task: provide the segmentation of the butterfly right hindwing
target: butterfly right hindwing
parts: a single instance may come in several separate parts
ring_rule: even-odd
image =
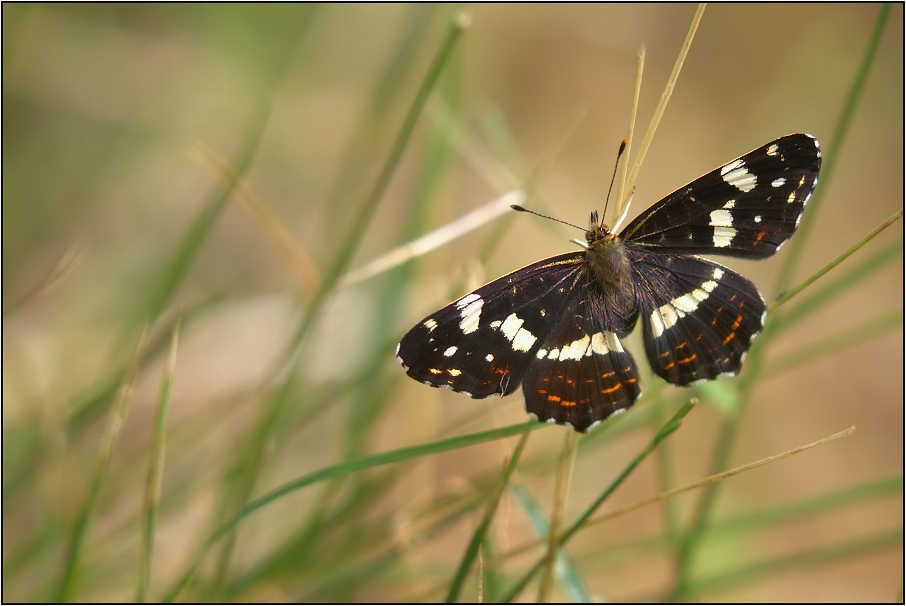
[[[722,374],[734,375],[738,372],[751,341],[764,325],[766,307],[757,287],[747,279],[720,264],[696,256],[658,255],[636,250],[631,252],[646,353],[654,372],[669,382],[678,385],[687,385],[695,381],[714,378]]]

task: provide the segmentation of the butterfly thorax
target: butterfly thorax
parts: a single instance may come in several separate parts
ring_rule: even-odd
[[[589,281],[589,287],[599,291],[608,307],[606,314],[628,329],[634,324],[637,307],[631,266],[625,242],[609,230],[608,226],[598,223],[596,212],[591,215],[590,227],[586,233],[588,245],[585,257]]]

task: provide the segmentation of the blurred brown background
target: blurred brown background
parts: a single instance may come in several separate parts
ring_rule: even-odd
[[[4,450],[4,600],[43,600],[42,580],[59,576],[63,540],[85,488],[101,425],[74,441],[66,421],[73,402],[127,355],[121,333],[220,177],[196,152],[199,142],[231,162],[262,105],[270,107],[264,134],[246,180],[319,268],[330,264],[377,175],[412,96],[454,12],[450,6],[3,5],[3,441],[28,447]],[[590,210],[602,207],[616,147],[625,135],[638,46],[648,49],[636,135],[643,134],[692,19],[694,4],[646,5],[475,5],[472,20],[351,264],[354,268],[401,243],[402,199],[412,195],[429,127],[451,106],[463,129],[487,143],[481,121],[502,116],[521,159],[523,177],[558,149],[539,175],[538,192],[555,216],[584,226]],[[778,136],[803,131],[817,136],[826,152],[880,8],[871,4],[710,5],[640,175],[630,217],[697,176]],[[249,395],[279,354],[298,314],[300,288],[292,271],[241,206],[230,202],[207,239],[171,307],[219,302],[183,336],[171,415],[171,448],[166,469],[190,486],[162,518],[152,587],[161,592],[182,572],[210,521],[215,482],[237,438],[257,416],[259,401]],[[734,466],[800,446],[855,424],[853,436],[725,482],[716,512],[769,504],[866,481],[903,469],[903,343],[901,326],[760,382],[730,459]],[[903,10],[895,5],[831,180],[822,180],[823,200],[793,284],[810,276],[903,206]],[[471,284],[567,249],[574,234],[521,215],[480,271],[472,260],[492,228],[486,227],[426,257],[393,317],[376,317],[372,302],[380,279],[343,291],[333,300],[306,350],[307,379],[322,387],[354,377],[375,322],[390,322],[399,333],[452,296],[462,275]],[[78,600],[132,600],[134,571],[110,562],[136,549],[136,524],[160,365],[143,375],[111,470],[110,485],[87,538],[89,576],[75,595]],[[709,593],[699,598],[720,601],[888,601],[902,595],[902,545]],[[523,420],[521,397],[476,402],[399,379],[394,403],[378,424],[370,453],[426,441],[467,413],[478,417],[469,432]],[[702,556],[718,564],[725,557],[777,554],[902,525],[901,497],[810,519]],[[898,259],[823,307],[771,346],[769,358],[903,308],[903,267]],[[302,432],[284,435],[258,485],[263,490],[339,460],[334,433],[350,411],[327,397],[327,413]],[[400,509],[479,471],[498,468],[505,449],[493,444],[431,459],[412,472],[383,507]],[[670,582],[669,558],[591,566],[586,579],[595,595],[614,600],[649,599]],[[577,463],[566,518],[574,517],[651,437],[643,431],[623,436]],[[702,404],[671,439],[678,486],[705,476],[722,414]],[[502,193],[457,156],[428,223],[438,227]],[[254,561],[280,531],[273,521],[308,506],[315,497],[299,494],[291,502],[251,521],[238,568]],[[596,547],[590,538],[616,543],[663,527],[663,513],[654,506],[578,539],[577,553]],[[412,568],[454,567],[472,529],[464,525],[412,559]],[[764,263],[730,261],[771,298],[785,251]],[[613,498],[614,507],[658,492],[656,473],[647,463]],[[319,599],[275,584],[254,587],[235,599]],[[902,220],[842,265],[840,272],[902,237]],[[67,250],[81,260],[50,289],[34,292]],[[381,77],[405,41],[413,53],[408,70],[392,83]],[[405,600],[419,595],[409,580],[357,598]],[[553,429],[534,433],[531,448],[557,452],[562,433]],[[530,536],[524,517],[511,503],[509,530],[514,545]],[[548,508],[552,474],[524,480],[543,506]],[[370,123],[362,117],[377,104],[382,113]],[[386,376],[403,375],[388,356]],[[629,342],[641,364],[641,342]],[[695,501],[682,497],[682,512]]]

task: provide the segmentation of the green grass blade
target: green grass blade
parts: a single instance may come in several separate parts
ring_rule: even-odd
[[[890,244],[845,273],[837,277],[831,282],[825,285],[800,302],[777,319],[775,329],[787,328],[807,317],[816,310],[843,294],[850,291],[855,285],[870,277],[889,263],[902,258],[903,241],[899,240]]]
[[[587,585],[576,567],[574,561],[566,550],[562,548],[558,550],[556,572],[558,581],[570,601],[576,603],[589,603],[593,601],[587,589]],[[527,515],[535,533],[540,539],[549,534],[549,527],[544,512],[522,485],[514,484],[511,489],[517,500]]]
[[[850,248],[798,286],[788,292],[782,294],[769,308],[769,313],[778,307],[797,295],[837,266],[850,256],[867,244],[871,240],[892,224],[903,216],[903,211],[899,210],[879,226],[873,230]]]
[[[848,561],[880,551],[903,546],[903,527],[867,536],[801,551],[788,555],[742,566],[736,569],[710,576],[693,582],[693,587],[696,593],[701,593],[723,589],[745,583],[753,582],[765,577],[788,573],[842,561]]]
[[[348,267],[367,227],[397,167],[430,94],[450,59],[460,37],[465,28],[469,25],[468,18],[461,13],[449,27],[436,55],[425,76],[405,117],[387,158],[367,199],[356,215],[352,228],[332,265],[325,273],[323,286],[315,296],[303,321],[296,332],[293,343],[299,343],[308,332],[326,295]]]
[[[155,523],[160,497],[166,446],[166,426],[171,398],[172,385],[175,367],[180,325],[178,320],[172,334],[169,361],[161,388],[161,394],[156,415],[154,434],[146,485],[144,512],[144,522],[140,561],[139,579],[136,602],[145,602],[150,580]]]
[[[132,395],[139,359],[147,337],[147,329],[144,328],[133,350],[129,367],[112,408],[106,429],[99,445],[93,474],[86,501],[78,515],[69,540],[65,558],[63,574],[54,600],[60,602],[70,601],[78,565],[81,548],[89,518],[97,502],[101,487],[104,482],[112,453],[124,421]]]
[[[483,518],[473,534],[454,577],[445,600],[446,603],[453,603],[457,601],[464,582],[477,556],[498,506],[501,497],[509,482],[510,477],[518,464],[530,434],[527,430],[522,436],[505,468],[504,472],[493,492],[489,497]]]
[[[878,318],[873,319],[825,338],[803,346],[786,354],[774,357],[765,364],[762,372],[763,376],[769,376],[790,370],[799,366],[834,354],[841,350],[874,338],[902,328],[903,324],[903,311],[895,311]]]
[[[173,601],[179,593],[186,585],[206,552],[215,542],[238,524],[244,518],[280,498],[310,485],[371,468],[414,459],[429,455],[470,446],[548,427],[548,425],[535,422],[529,422],[473,434],[451,438],[371,455],[346,461],[314,472],[287,483],[249,503],[235,516],[212,533],[194,562],[181,578],[162,600],[166,602]]]
[[[889,9],[882,7],[861,63],[838,121],[832,142],[824,151],[822,178],[822,187],[817,190],[810,201],[810,212],[805,214],[796,238],[792,239],[791,250],[781,271],[775,290],[780,294],[787,289],[802,253],[809,227],[827,187],[828,169],[832,172],[863,89],[868,71],[874,60],[875,54]],[[691,600],[691,567],[702,535],[707,529],[718,492],[718,484],[711,484],[704,489],[692,515],[692,521],[679,547],[677,554],[676,575],[674,585],[667,599],[671,601]],[[764,348],[778,332],[777,328],[780,322],[769,319],[764,330],[749,352],[745,374],[741,377],[742,398],[739,408],[740,412],[744,409],[751,393],[751,387],[760,375]],[[725,421],[711,460],[711,474],[716,473],[725,467],[737,433],[739,414]]]
[[[260,467],[265,446],[286,403],[291,400],[292,385],[298,380],[296,363],[307,337],[321,313],[340,276],[345,272],[355,253],[397,166],[430,94],[449,59],[463,30],[469,21],[461,15],[451,25],[412,102],[381,171],[365,202],[356,215],[352,227],[334,261],[325,273],[320,288],[316,291],[287,347],[288,370],[270,401],[266,404],[248,446],[240,451],[234,466],[234,475],[240,479],[236,482],[232,498],[226,500],[225,510],[231,501],[239,505],[240,511],[247,502]],[[232,538],[228,538],[221,553],[214,584],[215,592],[222,584],[216,579],[223,579],[231,552]]]
[[[709,530],[708,539],[715,540],[724,535],[755,531],[762,531],[765,527],[785,523],[883,499],[902,495],[904,485],[902,472],[896,472],[867,482],[793,500],[773,505],[762,506],[753,511],[736,514],[721,520],[715,520]]]
[[[226,204],[235,185],[247,172],[256,153],[270,114],[270,104],[266,102],[259,107],[250,124],[239,152],[233,163],[233,180],[220,183],[208,198],[180,243],[175,254],[153,286],[146,300],[141,306],[137,317],[133,318],[130,328],[130,332],[137,326],[157,317],[177,290]]]
[[[606,500],[654,449],[657,445],[680,427],[682,420],[694,407],[694,400],[683,405],[660,430],[649,443],[620,474],[585,511],[560,537],[558,544],[562,547],[576,532],[582,528],[595,512]],[[545,560],[541,558],[528,572],[505,596],[501,601],[508,603],[515,600],[531,579],[541,568]]]
[[[780,273],[774,292],[781,293],[788,288],[806,245],[812,224],[823,199],[823,195],[834,173],[837,161],[847,135],[868,75],[876,54],[890,10],[890,4],[882,4],[859,68],[853,81],[830,143],[824,153],[821,171],[821,187],[813,195],[809,202],[809,212],[805,213],[790,246],[790,250]]]

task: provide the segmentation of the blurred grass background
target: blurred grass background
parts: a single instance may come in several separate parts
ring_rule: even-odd
[[[4,5],[3,14],[3,595],[5,601],[164,599],[197,560],[199,565],[176,599],[264,601],[442,600],[516,439],[499,440],[352,474],[338,473],[245,517],[204,555],[205,539],[251,500],[293,479],[346,460],[525,421],[521,396],[475,401],[409,381],[394,359],[393,346],[416,320],[480,283],[548,255],[570,250],[573,233],[533,218],[507,216],[409,264],[360,284],[326,291],[340,274],[466,213],[537,174],[535,207],[581,225],[604,198],[616,147],[625,134],[638,46],[648,48],[636,136],[644,131],[695,11],[693,5],[477,5],[444,62],[397,165],[387,163],[413,100],[460,7],[411,5]],[[857,426],[853,436],[722,482],[702,533],[688,546],[689,521],[700,508],[698,491],[584,530],[568,547],[574,577],[560,577],[556,599],[760,601],[902,601],[903,337],[902,225],[900,221],[791,303],[804,305],[762,352],[762,370],[739,410],[736,382],[722,380],[693,393],[704,401],[604,506],[620,506],[709,475],[720,437],[733,425],[726,466],[740,465]],[[780,135],[809,131],[828,149],[878,16],[879,5],[715,5],[708,8],[637,184],[631,217],[686,182]],[[903,9],[896,4],[887,20],[831,181],[822,178],[823,199],[791,286],[810,276],[903,206]],[[538,511],[549,512],[563,429],[533,431],[483,544],[483,596],[497,600],[539,555],[498,557],[538,536]],[[635,334],[629,344],[644,370],[644,397],[631,412],[582,440],[565,513],[569,524],[635,456],[691,390],[657,387]],[[229,187],[234,175],[267,207],[301,251],[292,263]],[[729,261],[772,298],[786,250],[760,263]],[[182,322],[163,430],[156,430],[172,328]],[[159,504],[146,505],[146,477],[153,458],[164,461]],[[153,537],[147,586],[142,585],[145,531]],[[474,569],[459,598],[477,599]],[[129,370],[143,324],[150,335]],[[154,444],[166,438],[165,459]]]

